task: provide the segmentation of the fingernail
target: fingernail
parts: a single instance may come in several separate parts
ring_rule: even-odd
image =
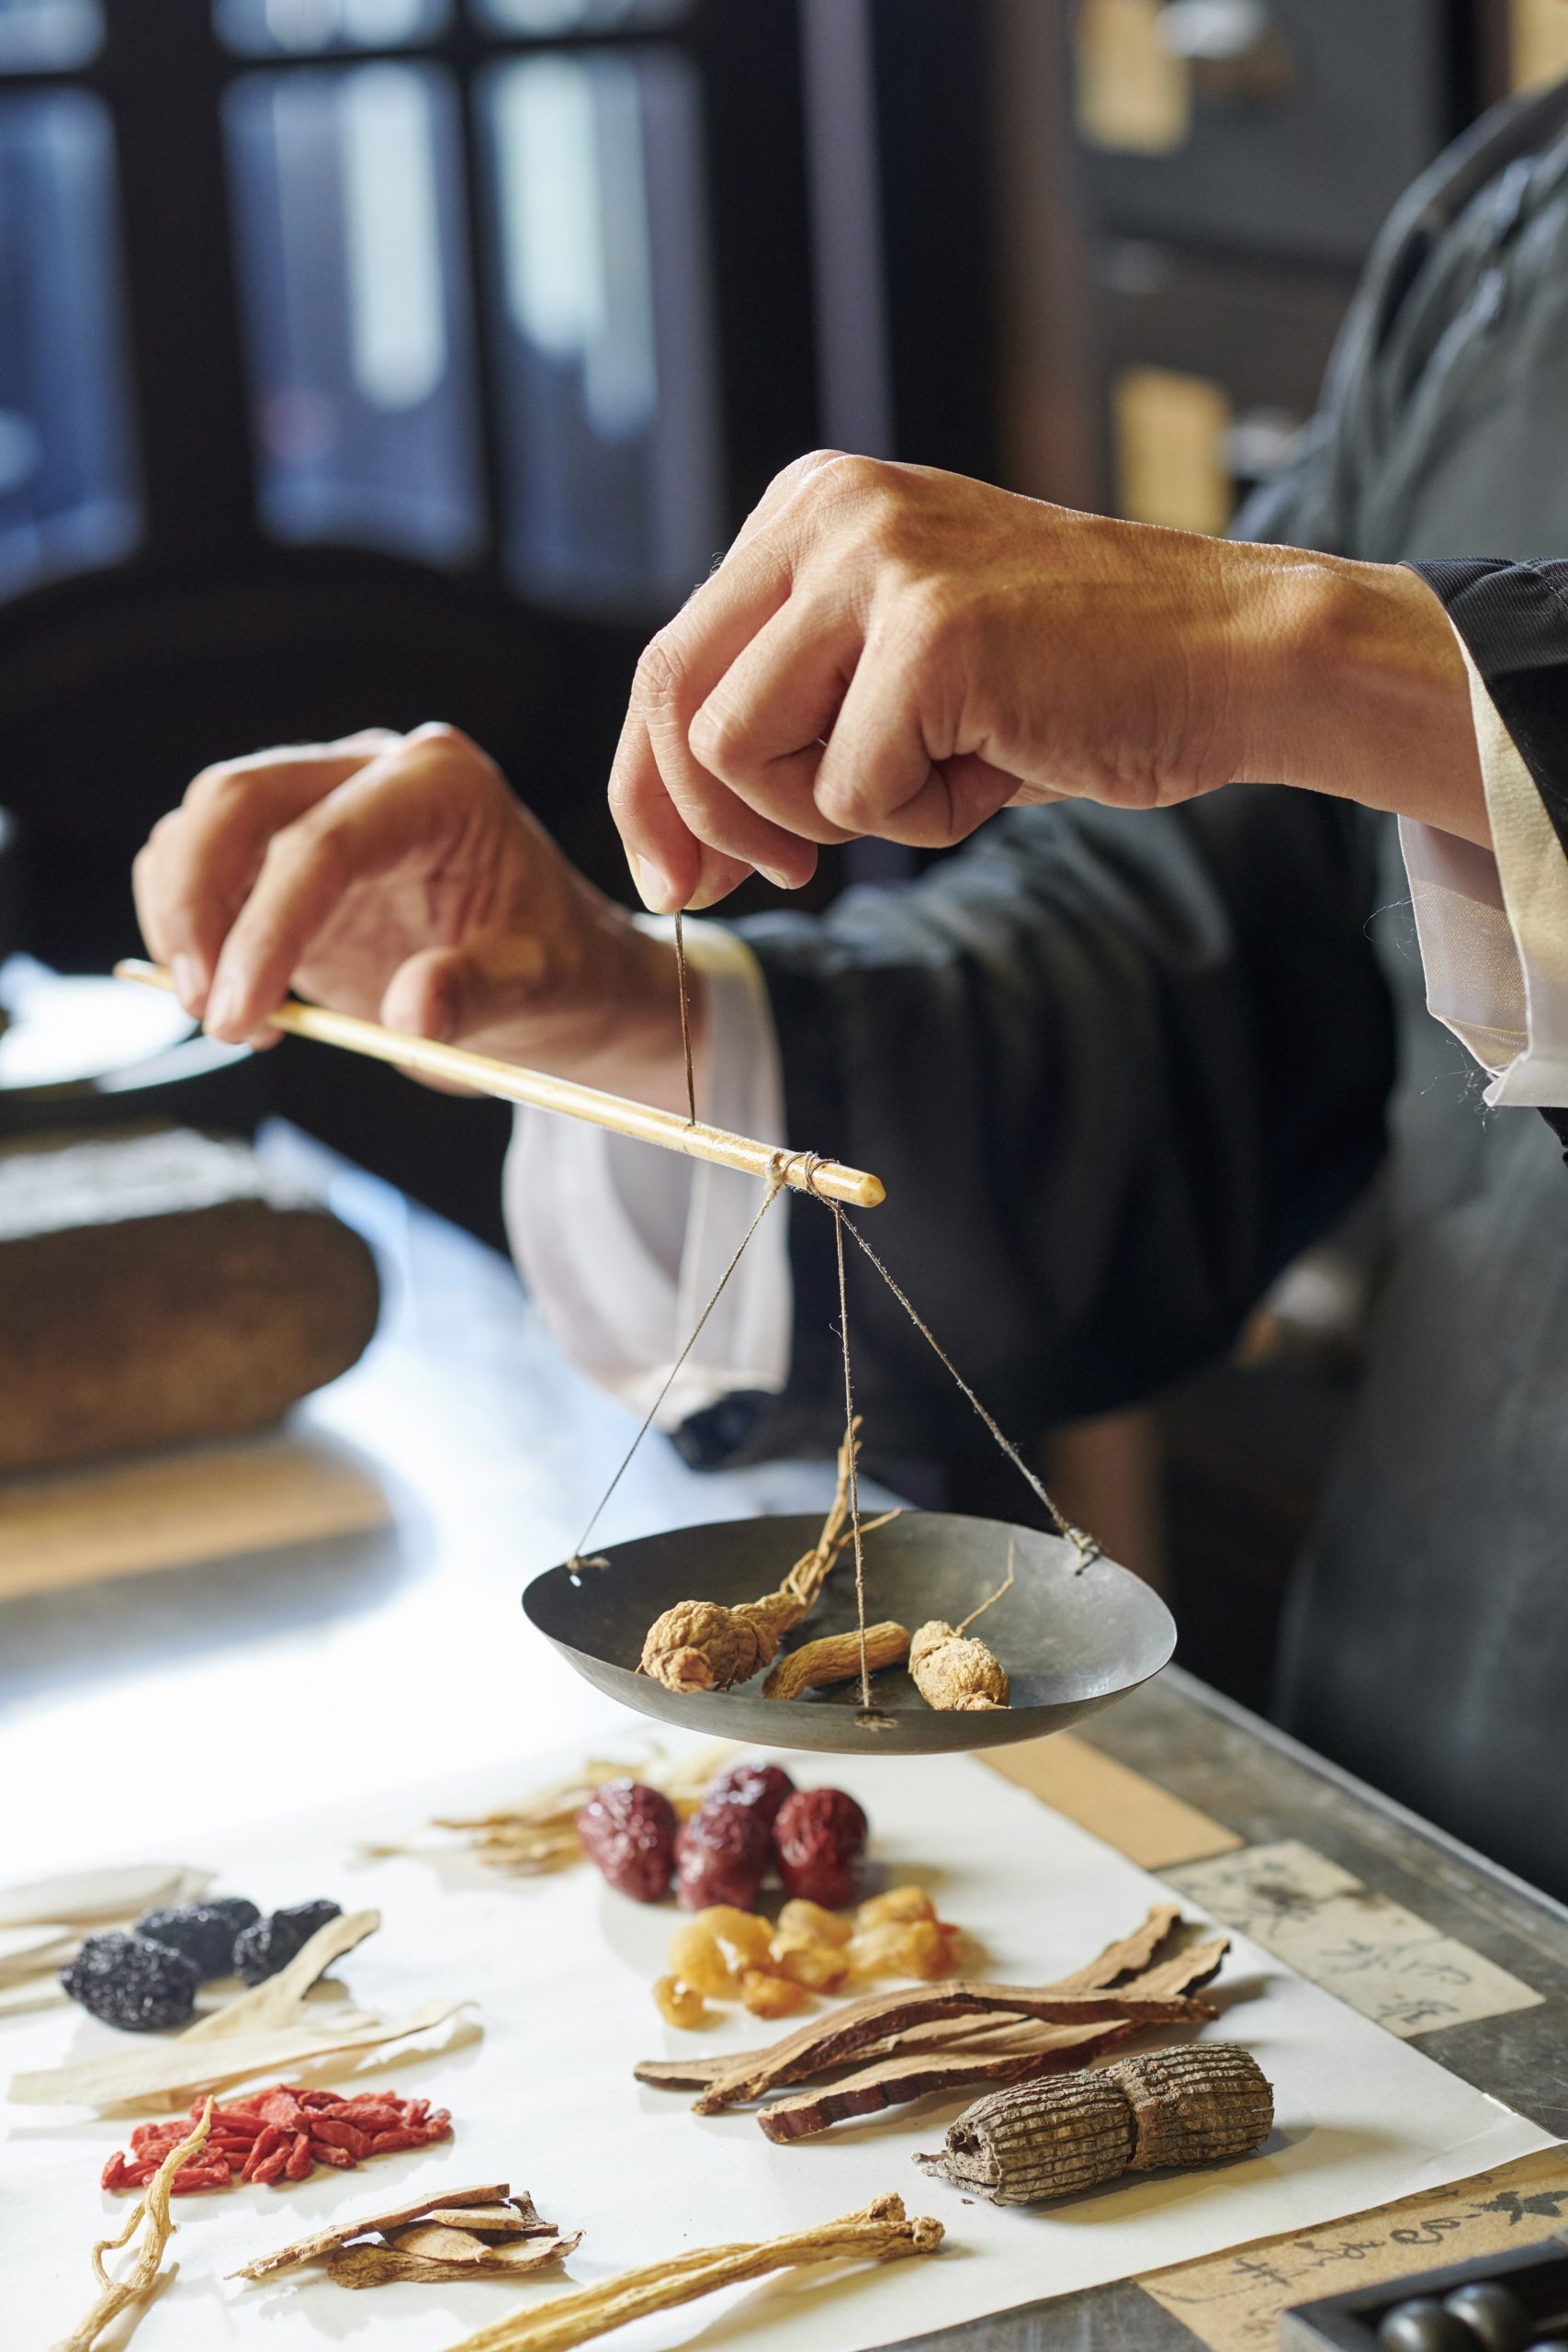
[[[678,900],[670,878],[651,861],[638,856],[634,861],[636,879],[639,892],[649,911],[657,912],[672,911]]]
[[[241,990],[231,978],[220,978],[214,987],[207,1004],[205,1021],[209,1031],[220,1030],[233,1025],[241,1000]]]
[[[170,968],[176,993],[186,1011],[193,1014],[199,1013],[202,990],[201,967],[190,955],[177,955],[173,958]]]
[[[775,888],[784,891],[795,887],[791,876],[782,871],[759,865],[756,870]]]

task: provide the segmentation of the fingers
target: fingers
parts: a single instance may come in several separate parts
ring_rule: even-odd
[[[817,768],[813,797],[819,815],[851,833],[866,833],[915,847],[942,849],[962,841],[1019,790],[1018,779],[964,741],[962,707],[945,707],[939,691],[933,698],[930,665],[919,649],[901,651],[885,647],[870,639]]]
[[[194,780],[180,808],[161,819],[133,865],[132,882],[138,918],[151,955],[171,968],[180,998],[192,1013],[203,1012],[223,941],[261,866],[269,839],[400,739],[385,730],[368,730],[327,746],[287,747],[210,767]]]
[[[754,868],[783,888],[798,888],[816,869],[814,841],[840,837],[811,818],[809,839],[791,823],[792,815],[810,808],[796,776],[781,822],[764,811],[754,782],[750,798],[710,766],[692,741],[692,724],[727,673],[787,603],[796,564],[812,547],[814,499],[825,478],[860,462],[825,450],[800,459],[775,478],[746,523],[721,567],[644,651],[612,773],[609,801],[640,894],[655,912],[713,904]],[[840,668],[844,656],[837,649],[813,668],[818,675]],[[830,717],[842,675],[835,690],[811,692]],[[810,744],[819,727],[787,748]]]
[[[388,987],[379,1011],[382,1023],[400,1034],[460,1044],[514,1017],[526,1004],[545,968],[545,954],[539,944],[530,936],[507,939],[502,963],[460,948],[430,948],[409,957],[397,970]]]
[[[836,720],[861,653],[861,630],[848,608],[833,614],[798,588],[781,610],[762,627],[719,681],[694,717],[689,730],[689,746],[703,766],[747,807],[781,823],[796,835],[821,843],[840,843],[852,834],[822,814],[813,796],[825,742]]]
[[[460,826],[464,811],[463,778],[485,773],[479,763],[451,776],[451,730],[430,728],[393,743],[267,839],[254,881],[222,944],[205,1015],[209,1034],[234,1041],[252,1037],[286,994],[293,972],[350,891],[415,862],[439,865],[441,845]]]

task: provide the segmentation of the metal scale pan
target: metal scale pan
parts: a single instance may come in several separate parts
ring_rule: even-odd
[[[927,1706],[902,1668],[875,1675],[872,1690],[880,1729],[862,1723],[855,1682],[786,1702],[763,1699],[761,1676],[732,1691],[679,1694],[636,1672],[647,1629],[666,1608],[694,1598],[737,1606],[776,1588],[794,1561],[818,1540],[818,1516],[762,1517],[693,1527],[624,1543],[604,1553],[604,1567],[554,1567],[531,1581],[522,1599],[528,1618],[591,1684],[641,1713],[747,1744],[860,1754],[925,1754],[995,1747],[1057,1731],[1110,1705],[1157,1672],[1173,1653],[1177,1631],[1167,1607],[1145,1583],[1101,1555],[1081,1569],[1072,1544],[1027,1527],[953,1514],[908,1511],[867,1534],[864,1546],[868,1622],[895,1618],[912,1631],[931,1618],[956,1624],[1001,1583],[1012,1544],[1016,1582],[977,1627],[1010,1673],[1013,1703],[1007,1711],[940,1712]],[[855,1625],[853,1562],[845,1555],[807,1622],[784,1647]]]

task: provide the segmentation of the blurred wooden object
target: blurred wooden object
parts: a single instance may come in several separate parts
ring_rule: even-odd
[[[1507,79],[1512,89],[1522,91],[1546,86],[1568,73],[1568,12],[1559,0],[1509,0]]]
[[[362,1353],[376,1328],[380,1293],[374,1261],[364,1242],[314,1201],[276,1185],[247,1146],[175,1128],[113,1135],[28,1139],[0,1149],[0,1474],[12,1474],[252,1431],[272,1425],[299,1398],[345,1371]]]
[[[391,1512],[383,1487],[351,1459],[320,1441],[276,1435],[228,1445],[209,1446],[122,1464],[18,1480],[0,1489],[0,1600],[129,1575],[178,1567],[368,1531],[388,1523]]]

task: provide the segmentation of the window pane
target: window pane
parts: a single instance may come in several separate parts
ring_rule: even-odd
[[[630,28],[667,27],[689,13],[690,0],[470,0],[474,14],[482,24],[506,32],[544,35]]]
[[[483,96],[492,149],[502,313],[501,411],[508,466],[506,551],[511,571],[524,588],[549,602],[581,609],[637,611],[677,600],[706,569],[720,539],[720,469],[695,78],[686,60],[671,53],[529,57],[491,70]]]
[[[101,45],[103,28],[98,0],[0,0],[0,72],[60,71],[81,65],[93,57]]]
[[[114,562],[133,547],[141,527],[133,476],[118,284],[111,138],[106,113],[96,98],[70,90],[0,101],[0,594],[12,594],[52,576]]]
[[[429,68],[378,62],[348,70],[305,69],[245,78],[231,92],[227,114],[255,400],[260,500],[265,525],[286,541],[347,541],[445,562],[472,554],[482,536],[474,454],[468,313],[464,294],[457,106],[445,76]]]
[[[220,37],[230,48],[245,55],[305,54],[355,48],[389,48],[418,40],[443,28],[449,17],[449,0],[214,0],[214,18]]]

